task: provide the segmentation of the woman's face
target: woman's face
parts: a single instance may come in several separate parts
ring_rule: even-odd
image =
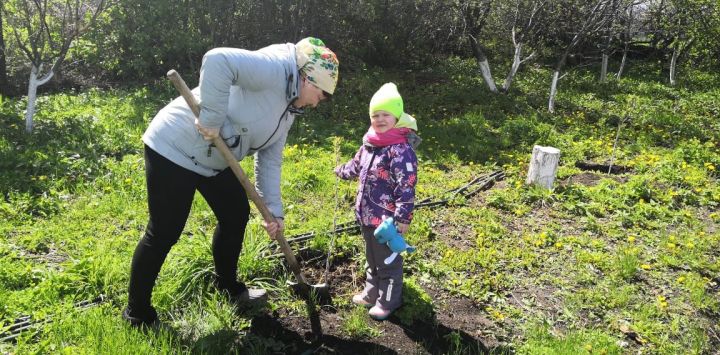
[[[394,127],[397,121],[395,117],[389,112],[380,110],[381,111],[375,111],[371,116],[371,126],[375,132],[384,133]]]
[[[296,108],[311,107],[317,107],[318,103],[327,99],[329,95],[326,95],[324,91],[313,84],[304,77],[301,80],[300,91],[299,96],[293,104]]]

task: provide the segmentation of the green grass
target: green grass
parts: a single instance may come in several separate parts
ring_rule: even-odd
[[[562,335],[554,334],[546,327],[538,326],[535,328],[531,328],[528,332],[529,337],[528,342],[519,349],[519,352],[525,354],[592,354],[596,353],[611,354],[622,354],[620,347],[616,343],[617,340],[601,331],[595,330],[589,330],[575,331]]]
[[[382,82],[396,80],[405,99],[407,111],[418,118],[423,142],[418,151],[421,172],[417,197],[446,197],[444,191],[464,185],[471,177],[502,167],[507,179],[477,199],[453,201],[451,208],[418,210],[407,238],[419,251],[406,257],[405,307],[396,314],[404,325],[433,320],[438,307],[422,287],[432,284],[453,296],[473,300],[503,335],[501,346],[521,353],[711,353],[720,310],[718,286],[720,235],[720,186],[718,182],[720,127],[720,90],[706,82],[718,82],[718,74],[689,71],[687,82],[675,89],[649,80],[646,72],[600,85],[589,72],[574,72],[561,82],[556,115],[544,112],[549,71],[526,67],[508,95],[492,95],[483,89],[471,62],[453,59],[433,70],[418,72],[371,71],[348,74],[334,100],[297,120],[285,151],[282,186],[287,215],[287,234],[329,230],[333,220],[351,221],[356,182],[339,182],[335,201],[335,141],[343,163],[353,155],[368,124],[367,101]],[[130,259],[147,219],[141,134],[156,111],[174,95],[169,84],[147,89],[56,94],[41,98],[33,135],[23,134],[22,100],[4,98],[0,104],[0,305],[0,325],[5,326],[21,314],[54,321],[39,332],[28,332],[15,343],[0,344],[0,352],[35,353],[203,353],[245,351],[253,353],[285,351],[287,344],[248,333],[251,315],[238,314],[209,286],[213,263],[208,241],[214,227],[214,216],[203,199],[196,197],[184,234],[165,262],[153,298],[167,329],[143,334],[127,327],[118,317],[126,297]],[[256,215],[252,217],[239,267],[242,279],[271,290],[271,309],[290,308],[302,314],[303,308],[282,285],[287,277],[278,259],[263,259],[269,244]],[[553,145],[563,152],[555,190],[545,190],[523,185],[532,145]],[[622,178],[601,174],[593,184],[568,184],[583,173],[573,165],[578,159],[607,163],[614,155],[615,163],[634,169]],[[338,304],[348,338],[382,337],[378,330],[366,324],[366,312],[343,301]],[[336,243],[336,256],[346,255],[361,270],[362,244],[358,236],[342,235]],[[110,301],[85,311],[74,311],[71,304],[105,294]],[[447,353],[462,353],[463,345],[450,332]],[[311,245],[324,252],[330,239],[322,234]],[[241,164],[251,174],[251,158]],[[621,122],[618,145],[612,149]]]
[[[370,319],[367,313],[367,309],[363,307],[355,307],[347,312],[342,322],[342,330],[349,337],[353,339],[358,339],[376,337],[381,336],[381,331],[375,327],[369,324]]]

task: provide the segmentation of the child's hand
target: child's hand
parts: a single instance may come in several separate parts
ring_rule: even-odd
[[[397,229],[399,233],[404,235],[407,231],[409,227],[409,224],[401,223],[397,222],[396,225]]]

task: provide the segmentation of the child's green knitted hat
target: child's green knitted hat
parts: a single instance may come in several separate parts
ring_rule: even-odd
[[[398,91],[397,86],[393,83],[385,83],[373,96],[369,105],[369,112],[370,116],[377,111],[386,111],[392,114],[398,120],[395,127],[399,128],[404,127],[410,128],[416,131],[418,130],[415,118],[405,113],[404,110],[403,100]]]
[[[369,105],[369,112],[370,116],[377,111],[386,111],[392,114],[396,119],[400,118],[403,112],[403,101],[394,83],[385,83],[373,96]]]

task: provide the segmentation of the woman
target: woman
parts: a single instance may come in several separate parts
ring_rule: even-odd
[[[255,165],[256,188],[277,220],[262,224],[271,236],[283,230],[283,213],[280,192],[280,177],[283,147],[295,116],[302,113],[304,107],[314,107],[334,93],[338,77],[338,62],[335,55],[321,40],[309,37],[297,43],[277,44],[254,51],[230,48],[217,48],[205,53],[201,69],[199,87],[192,91],[199,99],[201,109],[199,119],[195,119],[191,110],[180,96],[157,113],[144,135],[146,176],[150,217],[144,235],[137,245],[131,264],[128,305],[123,312],[123,318],[134,325],[151,324],[157,319],[157,314],[151,303],[151,295],[157,276],[170,249],[177,242],[187,220],[195,191],[199,191],[211,207],[218,221],[213,237],[212,248],[215,270],[215,286],[236,302],[245,305],[258,304],[266,299],[265,289],[247,289],[244,283],[237,281],[237,264],[249,215],[249,203],[244,190],[219,152],[210,142],[215,137],[221,136],[239,161],[249,154],[256,154]]]

